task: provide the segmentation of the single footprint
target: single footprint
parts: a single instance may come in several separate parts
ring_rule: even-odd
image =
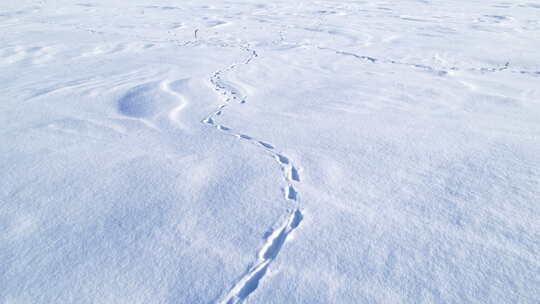
[[[277,154],[276,157],[277,161],[282,164],[285,165],[289,164],[289,162],[288,158],[280,154]]]
[[[237,137],[248,140],[252,140],[253,138],[247,135],[240,134],[236,136],[239,136]]]
[[[267,143],[261,141],[257,142],[262,146],[268,149],[273,149],[275,148],[271,145]]]
[[[291,169],[290,176],[293,181],[295,181],[299,182],[300,180],[299,174],[297,169],[295,167],[291,167]]]
[[[286,196],[288,200],[296,200],[297,198],[297,193],[293,186],[291,185],[290,184],[287,188],[286,192]]]

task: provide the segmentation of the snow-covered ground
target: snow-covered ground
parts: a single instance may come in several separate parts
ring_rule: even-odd
[[[0,5],[0,303],[540,303],[540,2],[532,0],[502,2],[485,0],[460,1],[410,0],[391,1],[121,0],[3,0]]]

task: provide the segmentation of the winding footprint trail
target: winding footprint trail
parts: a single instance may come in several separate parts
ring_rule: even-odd
[[[232,64],[224,69],[215,72],[212,76],[210,80],[214,87],[214,89],[223,99],[224,103],[218,106],[216,110],[201,121],[206,125],[215,128],[224,133],[257,146],[263,149],[272,156],[280,166],[284,175],[284,179],[287,185],[284,189],[285,197],[290,200],[297,201],[297,191],[294,185],[295,182],[300,182],[300,177],[298,168],[294,166],[290,158],[279,152],[274,145],[250,135],[244,134],[222,124],[218,123],[218,117],[224,114],[225,110],[233,104],[245,104],[247,101],[247,97],[240,94],[240,90],[229,84],[225,84],[221,77],[226,73],[235,69],[241,65],[247,65],[258,56],[257,52],[247,47],[242,47],[243,50],[249,52],[250,56],[247,60],[241,63]]]
[[[297,203],[299,198],[295,185],[300,182],[300,176],[298,168],[293,164],[290,158],[279,152],[274,145],[250,135],[239,132],[218,122],[219,117],[223,115],[227,108],[235,104],[241,105],[247,103],[247,97],[241,94],[240,90],[222,78],[225,74],[243,65],[247,65],[258,56],[257,52],[249,47],[240,47],[250,55],[245,61],[233,64],[221,70],[215,72],[210,79],[214,89],[222,97],[223,103],[217,109],[205,118],[202,123],[217,130],[222,133],[236,138],[241,141],[257,146],[275,159],[283,173],[283,180],[285,184],[283,188],[286,200]],[[257,261],[239,279],[218,303],[230,304],[242,302],[258,288],[260,282],[267,273],[270,265],[276,258],[289,236],[300,224],[304,216],[300,209],[296,205],[283,224],[268,237],[264,245],[257,255]]]
[[[372,63],[378,63],[399,65],[422,70],[442,76],[447,75],[451,71],[463,71],[485,73],[491,73],[507,71],[512,73],[529,74],[533,75],[536,73],[522,70],[514,70],[510,69],[510,62],[506,62],[505,65],[488,67],[460,67],[456,66],[438,67],[430,66],[425,64],[419,63],[404,62],[391,59],[382,59],[350,52],[327,47],[316,46],[317,50],[330,51],[338,55],[349,56],[354,58]]]
[[[240,303],[246,299],[250,294],[256,290],[261,280],[265,275],[271,263],[278,255],[282,247],[287,240],[289,236],[300,224],[303,219],[303,215],[300,209],[295,209],[287,218],[280,228],[275,230],[268,238],[261,250],[259,251],[257,261],[242,277],[219,303],[227,304]]]

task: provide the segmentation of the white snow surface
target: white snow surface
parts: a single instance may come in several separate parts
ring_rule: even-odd
[[[540,2],[532,0],[500,1],[478,0],[323,1],[191,0],[3,0],[0,9],[0,303],[540,303]]]

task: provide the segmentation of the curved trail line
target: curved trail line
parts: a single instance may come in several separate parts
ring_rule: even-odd
[[[234,104],[241,105],[247,103],[247,96],[241,94],[241,91],[229,82],[224,81],[222,78],[225,74],[237,68],[242,65],[247,65],[258,56],[257,52],[248,46],[239,47],[244,51],[249,53],[249,57],[244,61],[239,63],[235,63],[221,70],[216,71],[209,79],[212,84],[215,91],[221,96],[223,103],[219,105],[217,109],[203,120],[202,123],[219,131],[227,135],[232,136],[244,142],[254,145],[263,150],[273,158],[279,165],[283,173],[283,179],[286,185],[283,189],[284,195],[286,200],[297,203],[298,199],[298,193],[294,184],[300,182],[300,176],[298,168],[294,166],[290,158],[278,151],[274,145],[250,135],[238,132],[229,127],[218,123],[218,118],[223,115],[227,108]],[[269,266],[275,259],[289,236],[300,224],[303,219],[302,211],[297,207],[290,213],[285,222],[268,237],[264,245],[257,255],[257,261],[244,273],[227,293],[217,303],[225,304],[242,303],[247,297],[257,289],[262,278],[267,274]]]
[[[422,70],[433,73],[439,76],[445,76],[451,71],[461,71],[485,73],[491,73],[507,71],[515,73],[535,75],[535,73],[533,72],[521,70],[516,70],[510,69],[510,62],[506,62],[505,65],[489,67],[460,67],[456,66],[438,67],[430,66],[425,64],[419,63],[404,62],[390,59],[382,59],[364,55],[357,54],[352,52],[344,51],[328,47],[315,46],[318,50],[322,50],[334,52],[335,54],[353,57],[357,59],[367,61],[371,63],[379,63],[399,65]],[[536,73],[540,75],[540,72]]]
[[[278,255],[282,247],[289,237],[292,232],[298,227],[303,219],[303,215],[300,209],[295,209],[287,218],[285,222],[269,236],[264,245],[259,252],[257,262],[252,266],[250,268],[219,303],[224,304],[242,303],[251,293],[257,289],[260,281],[265,275],[270,265]]]
[[[224,114],[225,110],[233,103],[240,104],[245,104],[247,101],[247,96],[240,95],[240,90],[222,80],[222,76],[226,73],[235,69],[241,65],[248,65],[252,60],[258,56],[256,51],[247,47],[242,47],[242,49],[250,54],[249,58],[243,62],[233,64],[221,70],[215,72],[210,79],[215,91],[223,98],[224,103],[220,105],[217,109],[203,120],[202,123],[215,128],[221,132],[262,148],[275,159],[280,166],[284,175],[284,180],[287,185],[284,189],[285,198],[289,200],[297,201],[298,193],[293,183],[300,182],[299,168],[295,167],[289,157],[281,153],[277,152],[275,146],[270,143],[258,139],[252,136],[238,132],[228,127],[217,122],[218,117]]]

